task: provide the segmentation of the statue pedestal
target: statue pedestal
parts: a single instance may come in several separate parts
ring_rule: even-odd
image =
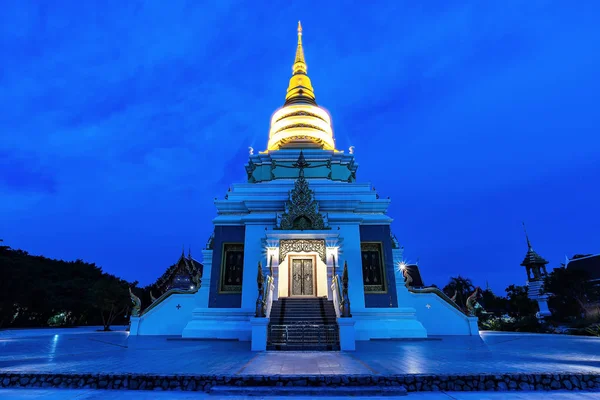
[[[251,330],[251,351],[265,351],[267,343],[267,331],[269,322],[269,318],[258,318],[254,317],[250,318]]]
[[[478,319],[478,317],[468,317],[470,333],[471,336],[479,336]]]
[[[550,311],[548,306],[547,299],[545,296],[541,296],[537,298],[538,308],[539,306],[539,312],[535,315],[539,318],[537,319],[542,319],[546,317],[551,316],[551,311]]]
[[[129,335],[132,336],[137,336],[138,334],[140,319],[140,317],[138,316],[131,316],[130,318],[130,322]]]
[[[355,320],[352,318],[337,318],[337,322],[339,327],[340,345],[340,349],[343,351],[355,351]]]

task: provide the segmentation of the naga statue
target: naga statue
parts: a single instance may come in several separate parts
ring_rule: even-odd
[[[468,298],[466,302],[466,304],[467,310],[470,316],[475,316],[478,311],[478,310],[482,310],[482,306],[477,302],[477,299],[482,297],[482,291],[480,287],[476,287],[475,291]]]
[[[129,292],[130,296],[133,306],[131,313],[131,316],[135,317],[139,317],[140,316],[141,308],[141,301],[132,291],[130,286],[129,288]]]
[[[153,303],[157,300],[153,295],[151,290],[150,289],[149,293],[152,304]]]
[[[197,291],[201,288],[201,284],[202,282],[201,277],[202,279],[202,275],[199,270],[192,278],[192,281],[194,285],[194,290]]]
[[[260,260],[258,263],[257,285],[258,289],[258,295],[256,305],[255,317],[262,318],[266,317],[265,311],[266,302],[264,296],[264,277]]]
[[[402,273],[405,279],[405,286],[408,288],[412,287],[413,278],[412,277],[408,271],[407,267],[402,270]]]
[[[340,307],[341,311],[341,317],[346,318],[352,317],[350,309],[350,302],[348,292],[348,272],[347,261],[344,262],[344,267],[342,275],[342,293],[341,297],[342,299]]]
[[[455,303],[456,303],[458,291],[456,289],[455,292],[453,296],[452,295],[451,300]]]

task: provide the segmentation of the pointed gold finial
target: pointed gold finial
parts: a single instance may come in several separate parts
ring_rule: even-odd
[[[305,61],[302,43],[302,28],[301,23],[302,22],[298,21],[298,39],[296,55],[293,67],[293,74],[300,73],[307,73],[307,67]]]
[[[285,105],[300,102],[315,104],[315,98],[311,82],[307,75],[307,67],[303,50],[302,35],[302,26],[300,21],[298,21],[298,29],[297,27],[298,37],[297,48],[293,66],[292,68],[293,74],[288,87]]]

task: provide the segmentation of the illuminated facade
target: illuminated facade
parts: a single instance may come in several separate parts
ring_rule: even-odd
[[[132,320],[131,335],[174,335],[190,338],[236,339],[251,341],[253,350],[305,348],[354,350],[355,341],[381,338],[422,338],[428,335],[478,335],[476,318],[468,317],[449,299],[433,291],[411,289],[401,270],[402,250],[391,231],[392,218],[386,215],[390,200],[379,197],[371,184],[356,182],[357,165],[352,150],[348,153],[336,149],[330,115],[317,102],[312,84],[308,76],[302,40],[302,29],[299,23],[297,49],[284,105],[272,115],[266,151],[250,155],[246,166],[247,182],[233,185],[224,200],[214,200],[218,215],[213,219],[214,231],[203,253],[203,271],[199,289],[162,295],[161,302]],[[294,335],[302,330],[302,339]]]

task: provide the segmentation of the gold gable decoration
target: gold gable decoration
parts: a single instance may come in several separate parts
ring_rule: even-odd
[[[296,181],[294,187],[290,192],[289,200],[286,203],[284,213],[277,215],[277,225],[275,229],[280,230],[325,230],[329,229],[326,215],[319,213],[319,208],[318,203],[314,198],[314,194],[304,176],[304,168],[311,166],[306,161],[301,150],[298,161],[292,166],[300,170],[298,179]]]

